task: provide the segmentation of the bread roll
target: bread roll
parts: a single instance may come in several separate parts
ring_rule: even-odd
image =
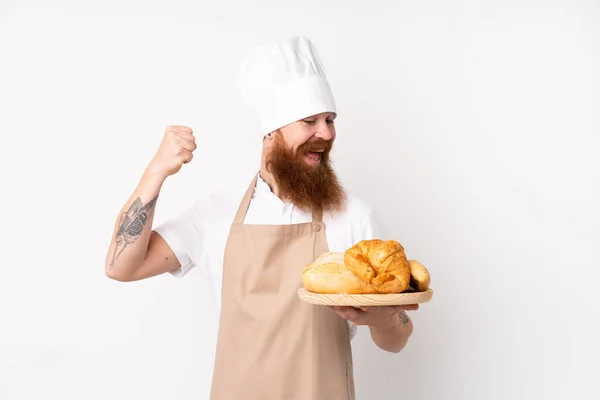
[[[313,263],[307,265],[304,269],[301,277],[304,287],[311,292],[326,294],[341,294],[339,293],[352,294],[379,293],[374,287],[358,277],[344,265],[344,253],[331,252],[320,255]]]
[[[399,242],[393,240],[389,240],[371,239],[373,240],[364,240],[359,242],[347,250],[344,255],[344,263],[346,267],[357,275],[364,281],[375,287],[378,293],[400,293],[406,291],[409,287],[411,276],[411,271],[403,247]]]
[[[415,260],[410,260],[408,261],[411,272],[411,279],[410,286],[414,288],[420,292],[426,291],[429,287],[430,283],[430,275],[427,269],[422,264]]]
[[[305,288],[312,292],[326,294],[378,294],[401,293],[407,291],[411,282],[411,269],[403,248],[397,241],[373,239],[360,241],[344,253],[336,252],[329,252],[321,255],[312,263],[307,265],[302,272],[302,282]],[[423,276],[423,267],[415,264],[416,277],[414,289],[416,290],[428,283]]]

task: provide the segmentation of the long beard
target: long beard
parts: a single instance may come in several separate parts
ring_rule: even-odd
[[[265,159],[265,167],[274,177],[279,188],[282,200],[294,204],[298,209],[308,212],[319,211],[325,214],[335,215],[344,210],[346,199],[345,192],[332,167],[329,155],[332,147],[332,141],[317,140],[306,143],[299,147],[295,155],[292,149],[288,148],[280,134],[275,134],[274,142]],[[308,165],[304,160],[306,152],[324,150],[321,154],[319,165],[313,166]]]

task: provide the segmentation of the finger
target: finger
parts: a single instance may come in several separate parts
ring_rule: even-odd
[[[331,309],[339,315],[342,316],[342,314],[345,314],[345,312],[342,307],[338,306],[329,306]]]
[[[402,306],[388,306],[390,307],[385,307],[385,313],[388,314],[396,314],[403,311],[403,310]]]
[[[195,143],[191,141],[180,138],[179,140],[179,144],[186,150],[190,151],[191,152],[195,151],[197,147]]]
[[[352,313],[353,307],[335,306],[333,306],[334,311],[343,318],[349,320],[353,319],[353,315]]]
[[[345,313],[347,312],[342,311],[334,310],[342,319],[346,320],[350,320],[349,316]]]
[[[409,311],[414,310],[418,310],[419,308],[419,304],[412,304],[410,305],[406,305],[398,307],[400,310]]]
[[[188,132],[177,131],[175,132],[175,136],[176,136],[184,140],[186,140],[195,143],[196,139],[194,135],[193,134]]]
[[[333,306],[334,309],[340,311],[346,312],[350,310],[354,309],[354,307],[346,306]]]
[[[376,311],[376,309],[375,307],[365,306],[361,306],[360,309],[364,312],[370,314]]]
[[[190,162],[193,158],[193,154],[189,151],[184,149],[182,149],[180,154],[180,158],[183,163],[186,164]]]
[[[343,318],[354,323],[359,324],[362,322],[366,314],[358,308],[350,306],[333,306],[332,308]]]
[[[178,132],[183,133],[187,133],[192,134],[193,132],[193,130],[189,127],[185,126],[173,125],[167,128],[168,131]]]
[[[359,319],[360,315],[358,311],[356,309],[352,308],[346,311],[346,315],[348,316],[351,321],[355,321]]]

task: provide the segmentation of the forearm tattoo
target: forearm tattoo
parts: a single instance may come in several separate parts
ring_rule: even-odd
[[[145,205],[143,205],[139,197],[133,202],[127,211],[121,215],[115,239],[116,243],[112,260],[110,266],[111,269],[118,258],[129,244],[134,243],[141,235],[148,221],[150,220],[151,214],[154,209],[158,196],[157,196]]]
[[[409,318],[404,311],[400,311],[398,314],[401,324],[406,324],[410,322]]]

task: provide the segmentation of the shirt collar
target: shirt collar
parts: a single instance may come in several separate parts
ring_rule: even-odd
[[[254,189],[253,198],[255,198],[258,196],[262,198],[268,198],[272,201],[279,205],[285,205],[289,207],[295,208],[292,203],[282,201],[281,199],[272,192],[271,188],[266,181],[263,180],[259,172],[256,184]]]
[[[265,193],[272,193],[270,186],[263,180],[259,172],[255,188],[255,192],[256,191],[262,194]]]

